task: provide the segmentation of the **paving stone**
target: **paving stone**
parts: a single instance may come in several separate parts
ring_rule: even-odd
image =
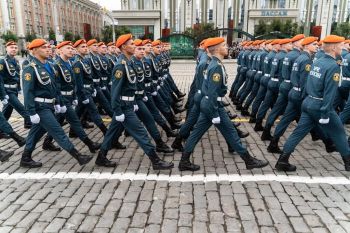
[[[52,222],[48,225],[44,231],[45,232],[51,233],[52,232],[57,232],[62,229],[64,224],[65,224],[66,220],[67,219],[59,218],[54,218]]]

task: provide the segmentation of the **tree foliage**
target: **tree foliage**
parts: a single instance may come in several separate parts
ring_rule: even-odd
[[[33,33],[28,32],[25,37],[25,40],[28,42],[30,42],[38,37],[35,35],[37,34]]]
[[[12,41],[18,41],[18,38],[16,34],[15,35],[12,31],[8,31],[1,36],[1,37],[4,41],[5,39],[5,42]]]
[[[255,35],[258,36],[268,34],[272,32],[279,32],[279,33],[292,36],[301,33],[303,33],[303,27],[301,24],[299,27],[298,23],[294,23],[290,20],[282,21],[278,19],[274,19],[270,24],[267,24],[264,20],[260,20],[258,25],[255,26]]]
[[[69,32],[66,32],[64,35],[64,40],[67,41],[73,41],[74,38],[73,33]]]
[[[350,23],[346,22],[342,23],[340,23],[336,25],[335,26],[332,33],[334,33],[334,34],[348,38],[350,37]]]
[[[49,36],[48,40],[50,41],[51,40],[56,41],[56,35],[53,29],[51,27],[49,30]]]
[[[102,41],[106,43],[111,42],[113,39],[113,29],[111,25],[106,25],[102,30],[101,35]],[[115,36],[116,40],[120,35],[126,34],[132,32],[125,26],[114,26],[115,32]]]

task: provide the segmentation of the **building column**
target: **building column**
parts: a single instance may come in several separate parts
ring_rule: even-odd
[[[332,20],[328,20],[328,19],[332,19],[333,13],[334,7],[333,9],[334,4],[334,0],[320,0],[319,2],[318,0],[318,5],[316,21],[316,25],[321,26],[322,26],[321,38],[324,38],[325,36],[330,34],[331,30]]]
[[[8,12],[8,5],[7,0],[1,0],[1,11],[3,24],[4,28],[3,27],[2,31],[5,32],[10,30],[10,20]]]

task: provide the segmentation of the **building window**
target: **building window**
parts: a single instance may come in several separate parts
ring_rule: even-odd
[[[147,10],[152,10],[153,9],[153,5],[152,7],[153,3],[152,5],[153,1],[154,0],[144,0],[144,9]]]
[[[278,0],[278,8],[285,8],[286,2],[285,0]]]
[[[130,10],[138,10],[138,0],[130,0]]]

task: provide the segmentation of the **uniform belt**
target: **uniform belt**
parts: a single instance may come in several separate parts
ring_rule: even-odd
[[[91,88],[91,85],[89,84],[84,84],[83,87],[86,88]]]
[[[299,91],[300,93],[301,89],[302,88],[297,87],[294,87],[292,88],[296,91]]]
[[[309,97],[314,99],[323,101],[323,98],[316,97],[309,95]]]
[[[201,94],[201,90],[197,90],[197,93]]]
[[[135,91],[135,94],[141,95],[144,94],[144,90],[140,90],[142,91]]]
[[[71,96],[73,94],[73,90],[71,91],[61,91],[61,94],[64,96]]]
[[[258,74],[262,74],[262,71],[257,71]]]
[[[217,97],[217,101],[221,102],[222,100],[223,102],[223,97]],[[207,99],[209,99],[209,97],[207,96],[204,97]]]
[[[106,77],[101,77],[102,80],[105,81],[109,78]]]
[[[284,80],[284,82],[290,83],[292,81],[288,80]]]
[[[271,78],[272,81],[276,81],[276,82],[280,80],[277,78]]]
[[[55,98],[51,99],[47,98],[36,97],[35,96],[34,101],[44,103],[50,103],[54,104],[55,102]]]
[[[270,77],[270,74],[264,74],[264,76],[269,77]]]
[[[19,86],[16,84],[11,85],[9,84],[4,84],[4,87],[7,88],[16,88]]]
[[[126,101],[134,101],[135,99],[135,97],[133,96],[129,97],[131,96],[121,96],[121,100]]]
[[[150,87],[151,85],[151,83],[145,83],[145,87]]]
[[[350,81],[350,77],[342,77],[342,80]]]
[[[100,81],[100,79],[93,79],[94,84],[95,83],[99,83]]]
[[[255,68],[254,70],[253,68],[252,71],[256,72]]]

